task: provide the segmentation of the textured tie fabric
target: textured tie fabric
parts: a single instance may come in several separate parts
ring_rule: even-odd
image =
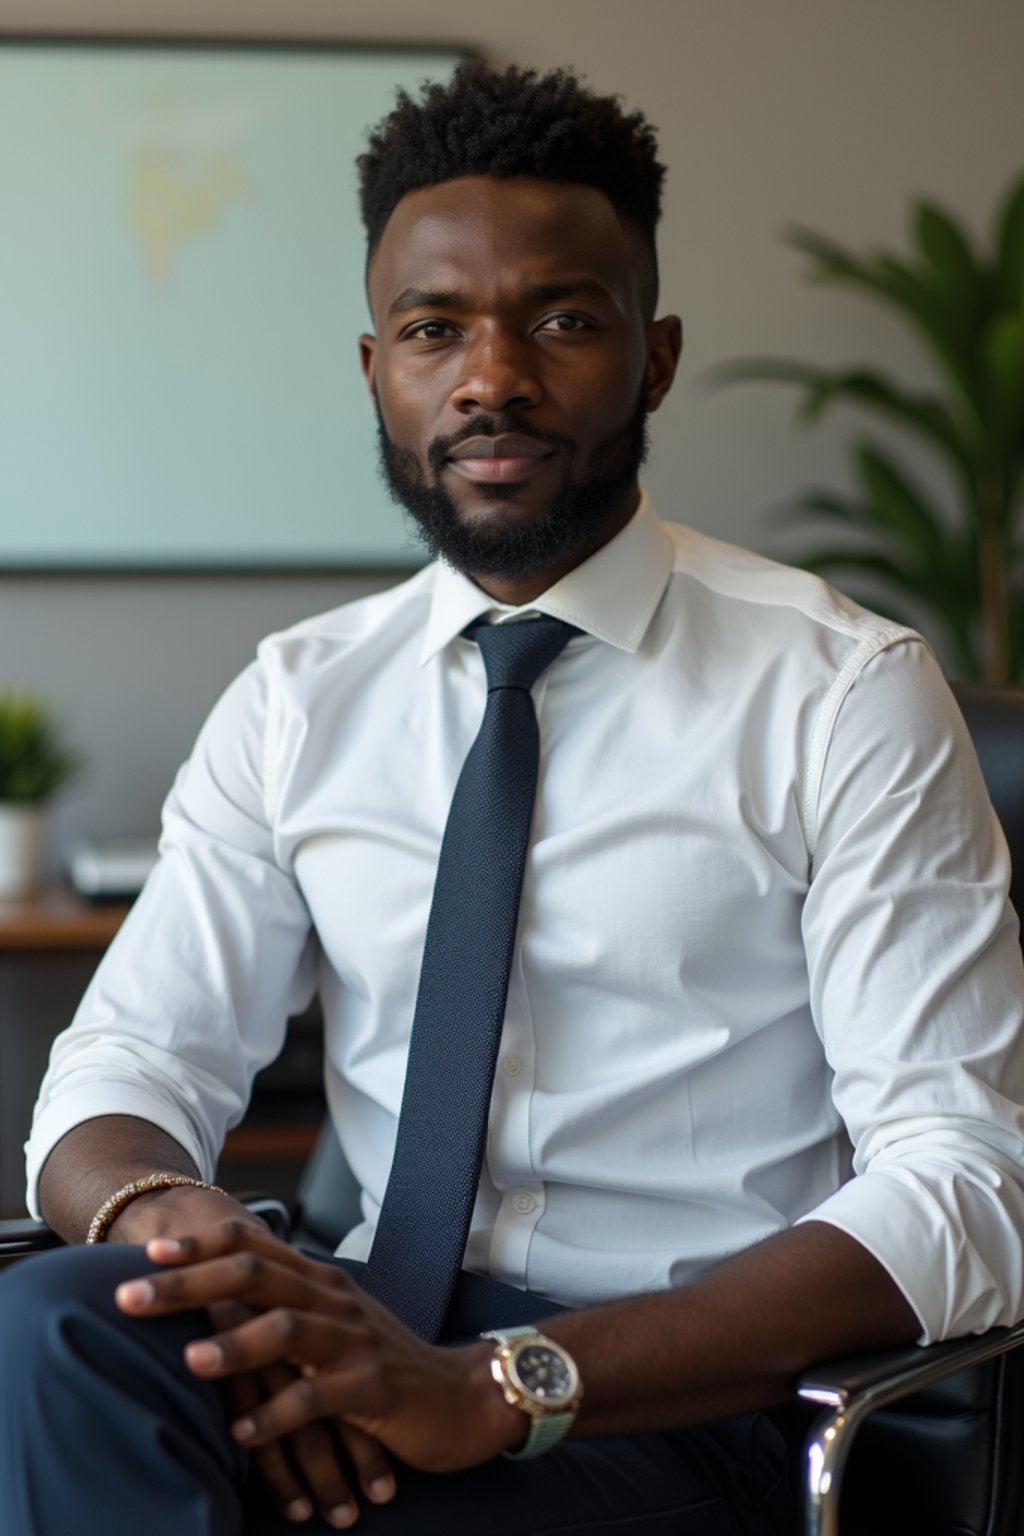
[[[577,631],[560,620],[543,617],[500,625],[475,624],[467,631],[481,647],[489,685],[484,719],[459,776],[443,837],[428,924],[393,1162],[363,1285],[421,1337],[437,1338],[461,1266],[479,1181],[495,1067],[504,1016],[537,775],[540,738],[529,688]]]

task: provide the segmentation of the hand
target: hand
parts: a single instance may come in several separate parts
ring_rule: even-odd
[[[132,1199],[119,1214],[109,1229],[106,1239],[108,1243],[144,1245],[152,1238],[195,1232],[233,1217],[256,1224],[265,1230],[265,1224],[229,1195],[191,1185],[179,1185],[153,1189]]]
[[[345,1434],[355,1429],[414,1467],[431,1472],[455,1471],[486,1460],[524,1438],[523,1415],[506,1404],[490,1375],[491,1346],[486,1341],[454,1349],[426,1345],[358,1287],[341,1269],[304,1257],[246,1221],[228,1220],[193,1236],[156,1239],[147,1245],[147,1257],[169,1267],[160,1274],[118,1286],[116,1301],[129,1314],[148,1317],[230,1301],[245,1304],[256,1316],[187,1347],[186,1362],[195,1373],[210,1380],[287,1365],[302,1373],[232,1427],[237,1440],[253,1449],[325,1419]]]
[[[316,1510],[335,1528],[347,1528],[359,1515],[347,1474],[340,1462],[337,1441],[325,1423],[313,1423],[295,1433],[264,1444],[253,1452],[257,1471],[276,1508],[288,1519],[298,1522],[310,1519]],[[383,1503],[394,1497],[395,1483],[389,1459],[379,1445],[349,1426],[340,1435],[362,1492],[373,1502]],[[237,1417],[249,1416],[301,1375],[297,1369],[284,1365],[232,1376],[226,1384]],[[223,1302],[207,1308],[217,1331],[226,1331],[254,1317],[253,1312],[237,1303]]]
[[[255,1450],[256,1467],[278,1510],[293,1521],[310,1519],[316,1509],[335,1528],[345,1528],[357,1518],[358,1511],[336,1441],[325,1424],[313,1423],[279,1441],[271,1439]],[[284,1248],[251,1213],[232,1198],[189,1185],[153,1191],[130,1203],[114,1225],[110,1239],[143,1245],[155,1237],[206,1230],[229,1219],[246,1224],[280,1248]],[[394,1496],[394,1479],[388,1457],[376,1443],[350,1426],[340,1436],[361,1489],[373,1502],[383,1502]],[[297,1368],[284,1365],[232,1376],[229,1386],[237,1416],[248,1416],[301,1376]],[[226,1331],[252,1319],[252,1311],[227,1300],[207,1308],[216,1330]]]

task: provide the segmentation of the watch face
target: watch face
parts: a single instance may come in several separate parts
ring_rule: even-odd
[[[521,1388],[537,1401],[546,1406],[558,1406],[569,1403],[575,1395],[577,1383],[575,1370],[570,1361],[556,1348],[548,1344],[528,1343],[515,1352],[512,1363],[513,1374]]]

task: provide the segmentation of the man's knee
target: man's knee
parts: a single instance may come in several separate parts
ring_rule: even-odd
[[[118,1247],[104,1248],[78,1246],[59,1249],[7,1266],[0,1276],[0,1379],[6,1384],[2,1390],[17,1395],[31,1382],[50,1375],[66,1378],[109,1347],[110,1337],[130,1322],[117,1308],[113,1294],[120,1281],[153,1270],[141,1248]]]
[[[41,1328],[44,1335],[61,1316],[95,1311],[109,1317],[118,1315],[113,1293],[122,1280],[153,1271],[154,1267],[141,1248],[124,1246],[100,1247],[75,1246],[53,1250],[6,1267],[0,1275],[0,1337],[6,1345],[16,1345]]]
[[[192,1311],[154,1319],[136,1319],[121,1312],[113,1297],[120,1282],[154,1270],[141,1248],[115,1246],[66,1248],[12,1265],[0,1278],[0,1486],[7,1488],[18,1530],[37,1530],[44,1536],[78,1529],[86,1536],[144,1529],[152,1536],[176,1536],[181,1530],[226,1533],[239,1529],[239,1494],[249,1461],[228,1433],[229,1403],[220,1386],[194,1377],[183,1360],[186,1342],[212,1329],[206,1312]],[[111,1523],[110,1491],[117,1488],[118,1523]]]

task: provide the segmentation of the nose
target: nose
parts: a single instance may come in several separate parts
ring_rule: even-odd
[[[533,366],[529,347],[526,340],[497,328],[481,336],[463,351],[464,366],[452,396],[455,409],[464,414],[480,411],[496,412],[535,405],[540,401],[543,392]]]

